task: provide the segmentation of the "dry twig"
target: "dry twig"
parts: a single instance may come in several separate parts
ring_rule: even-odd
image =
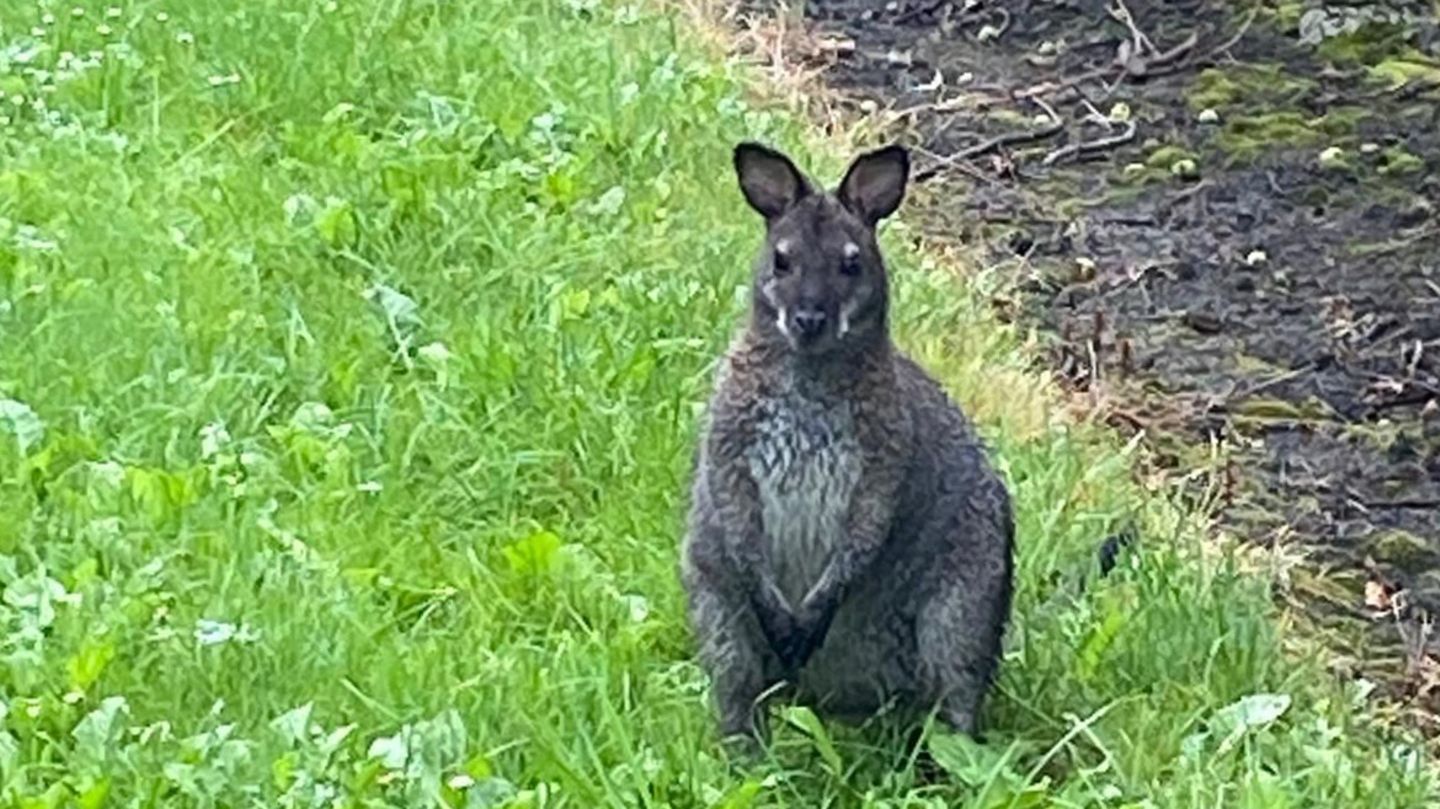
[[[966,148],[950,155],[940,156],[938,164],[916,173],[911,181],[917,183],[927,181],[935,176],[941,169],[954,166],[966,161],[1009,146],[1043,140],[1058,134],[1065,126],[1059,119],[1052,119],[1052,125],[1047,127],[1026,132],[1007,133]]]
[[[1042,160],[1042,165],[1049,166],[1066,159],[1093,154],[1118,147],[1133,140],[1137,131],[1137,124],[1133,121],[1127,121],[1125,130],[1119,133],[1087,141],[1078,141],[1052,151]]]
[[[933,0],[933,2],[923,3],[901,13],[894,20],[894,24],[903,25],[940,10],[951,2],[951,0]]]

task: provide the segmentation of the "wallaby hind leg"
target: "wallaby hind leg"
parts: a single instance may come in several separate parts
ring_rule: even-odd
[[[917,616],[917,632],[920,690],[934,704],[938,702],[940,718],[953,730],[978,738],[980,711],[997,669],[1004,623],[1008,616],[1010,582],[999,570],[971,569],[943,583]]]
[[[689,591],[689,607],[699,646],[700,662],[709,675],[722,738],[739,737],[759,741],[767,731],[765,712],[758,700],[767,687],[765,645],[757,623],[744,600],[728,599],[719,591],[697,583]]]

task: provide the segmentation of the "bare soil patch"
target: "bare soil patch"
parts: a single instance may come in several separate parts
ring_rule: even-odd
[[[1184,469],[1218,439],[1233,459],[1216,514],[1221,523],[1255,543],[1298,543],[1331,574],[1314,592],[1341,612],[1371,617],[1378,606],[1399,613],[1405,632],[1372,633],[1371,663],[1401,664],[1413,691],[1429,693],[1428,616],[1440,611],[1440,35],[1433,4],[1416,2],[1348,4],[1055,0],[1006,3],[971,0],[810,0],[803,10],[812,35],[809,57],[857,113],[886,117],[916,151],[926,204],[912,214],[934,235],[975,245],[993,262],[1016,267],[1013,298],[997,302],[1046,330],[1054,369],[1076,390],[1104,390],[1112,424],[1147,434],[1165,462]]]

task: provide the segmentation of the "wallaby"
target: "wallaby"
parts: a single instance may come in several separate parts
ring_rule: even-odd
[[[836,190],[825,192],[779,151],[749,141],[734,148],[733,160],[743,197],[765,220],[764,245],[755,261],[750,316],[720,365],[693,467],[690,509],[681,565],[688,612],[711,683],[722,735],[759,742],[767,734],[763,697],[782,682],[792,685],[797,700],[835,718],[863,719],[889,707],[936,715],[953,730],[977,736],[977,716],[996,671],[1012,597],[1014,528],[1010,497],[968,419],[930,376],[893,344],[889,333],[887,270],[876,240],[876,225],[901,206],[910,172],[908,151],[893,145],[857,156]]]

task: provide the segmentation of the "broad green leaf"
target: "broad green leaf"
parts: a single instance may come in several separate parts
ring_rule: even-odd
[[[308,702],[287,712],[272,720],[271,727],[275,730],[291,744],[301,744],[307,740],[313,703]]]
[[[811,709],[803,706],[790,706],[785,709],[783,714],[786,721],[809,736],[832,775],[839,776],[844,772],[839,754],[821,721]]]
[[[80,650],[66,662],[72,690],[83,692],[87,690],[95,683],[116,654],[116,647],[112,640],[89,638],[82,645]]]
[[[44,425],[39,417],[28,405],[14,399],[0,398],[0,432],[7,432],[15,436],[22,455],[27,453],[31,448],[39,444],[43,438],[45,430]]]
[[[1098,673],[1105,654],[1128,621],[1128,614],[1121,609],[1119,603],[1111,602],[1101,622],[1087,633],[1080,645],[1077,655],[1077,676],[1083,682],[1092,682]]]
[[[78,722],[70,734],[76,739],[77,751],[93,762],[102,760],[113,745],[122,729],[130,708],[125,698],[120,696],[113,696],[102,700],[101,704]]]
[[[345,247],[353,243],[358,235],[358,223],[352,206],[348,201],[331,197],[315,219],[315,229],[328,246],[335,248]]]
[[[98,809],[105,806],[111,790],[111,782],[109,778],[100,778],[80,792],[76,799],[79,809]]]
[[[979,788],[991,782],[1007,764],[1008,750],[1000,750],[993,746],[981,744],[965,734],[942,732],[936,732],[929,736],[926,743],[928,751],[937,764],[958,781],[968,786]]]
[[[517,573],[527,575],[538,575],[549,571],[554,567],[558,553],[563,544],[559,536],[547,531],[539,531],[522,540],[504,547],[502,551],[512,570]]]
[[[764,782],[754,779],[749,779],[734,787],[727,793],[714,805],[714,809],[750,809],[754,804],[756,799],[764,788]]]
[[[1208,742],[1214,738],[1221,738],[1215,755],[1226,753],[1248,733],[1266,727],[1279,719],[1290,708],[1291,698],[1286,694],[1261,693],[1248,695],[1216,712],[1207,723],[1204,729],[1191,734],[1182,741],[1182,754],[1187,758],[1198,760],[1204,753]]]

